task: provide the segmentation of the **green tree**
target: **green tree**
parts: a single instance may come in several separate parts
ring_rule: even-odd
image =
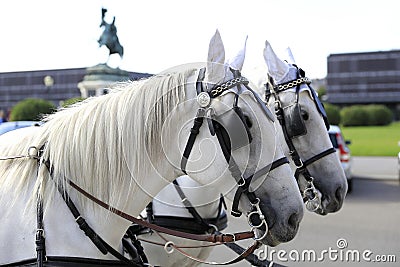
[[[10,121],[19,121],[24,120],[33,121],[40,120],[44,114],[48,114],[53,113],[56,107],[50,102],[43,99],[32,98],[28,98],[21,101],[16,104],[13,108],[10,117]]]
[[[318,96],[321,100],[323,96],[327,94],[327,91],[325,86],[320,86],[317,90]]]
[[[74,97],[76,98],[71,98],[64,101],[63,100],[62,107],[67,107],[79,102],[85,99],[86,98],[78,97]]]
[[[340,108],[338,106],[328,103],[324,103],[324,105],[328,118],[329,123],[333,125],[339,125],[341,122]]]

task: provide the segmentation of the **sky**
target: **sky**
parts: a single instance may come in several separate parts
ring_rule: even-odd
[[[174,66],[186,63],[206,61],[209,42],[217,28],[220,32],[226,49],[226,58],[232,57],[243,47],[246,36],[248,37],[245,69],[266,68],[263,58],[263,51],[265,40],[269,41],[277,54],[284,60],[286,47],[290,47],[297,64],[304,69],[310,78],[324,78],[327,73],[327,58],[330,54],[354,52],[381,51],[400,49],[400,2],[396,0],[243,0],[141,0],[70,0],[66,1],[46,0],[1,0],[0,5],[0,56],[0,72],[88,67],[108,61],[109,65],[130,71],[149,73],[155,74]],[[121,60],[118,55],[112,55],[108,60],[108,50],[104,47],[99,48],[97,41],[102,32],[100,27],[102,7],[107,8],[106,20],[109,24],[115,15],[119,39],[124,48],[124,55]]]

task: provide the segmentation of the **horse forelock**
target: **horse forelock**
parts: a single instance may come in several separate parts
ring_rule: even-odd
[[[113,206],[123,209],[129,199],[124,193],[132,195],[140,188],[140,184],[146,179],[147,170],[151,169],[153,164],[161,157],[160,152],[162,126],[166,117],[172,109],[185,99],[185,84],[189,76],[193,74],[195,70],[163,75],[158,75],[142,81],[121,83],[111,88],[111,93],[104,96],[88,99],[79,104],[62,109],[46,118],[46,122],[40,129],[35,138],[30,138],[23,146],[27,147],[44,145],[43,159],[49,160],[53,169],[53,178],[48,177],[48,171],[39,170],[39,176],[35,184],[32,199],[36,200],[35,196],[39,191],[45,201],[50,201],[52,193],[56,191],[55,185],[61,185],[68,189],[67,182],[68,178],[90,193]],[[24,190],[24,186],[36,172],[37,164],[28,161],[30,166],[17,171],[20,178],[10,182],[21,185],[16,190]],[[1,172],[10,172],[10,168],[21,168],[20,164],[14,162]],[[88,203],[84,196],[78,196],[78,201],[84,205]],[[42,183],[42,191],[38,190]]]

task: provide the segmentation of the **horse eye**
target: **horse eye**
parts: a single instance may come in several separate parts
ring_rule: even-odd
[[[246,115],[244,116],[245,122],[248,128],[251,128],[252,126],[252,122],[249,116]]]
[[[303,110],[301,111],[301,115],[304,120],[308,120],[309,119],[309,115],[308,112],[307,112]]]

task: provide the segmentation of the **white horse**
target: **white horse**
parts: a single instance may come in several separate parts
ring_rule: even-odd
[[[44,263],[69,261],[88,264],[88,258],[107,264],[115,263],[112,250],[122,251],[121,239],[131,223],[114,213],[118,208],[120,214],[124,213],[136,217],[162,188],[184,173],[179,166],[182,161],[182,152],[189,143],[190,127],[202,108],[222,119],[225,114],[232,114],[232,104],[241,110],[246,117],[249,141],[241,147],[236,147],[236,143],[225,142],[225,149],[221,149],[226,138],[236,134],[219,128],[223,121],[212,123],[218,138],[211,135],[205,124],[192,143],[192,152],[184,170],[195,180],[203,185],[212,185],[221,192],[240,192],[238,182],[247,190],[240,197],[240,209],[245,212],[256,210],[258,217],[251,222],[262,222],[261,226],[255,229],[255,237],[265,244],[286,238],[293,238],[303,214],[302,200],[288,165],[284,164],[270,172],[268,166],[275,160],[283,157],[280,145],[276,143],[274,123],[265,113],[254,95],[243,84],[247,80],[236,77],[224,62],[224,49],[218,31],[211,40],[203,81],[199,78],[203,73],[200,69],[187,68],[178,72],[156,76],[140,82],[123,84],[108,95],[90,99],[74,106],[57,112],[46,119],[46,123],[40,127],[17,130],[0,136],[0,241],[0,265],[25,260],[36,262],[36,249]],[[275,213],[273,229],[268,231],[262,216]],[[78,229],[77,220],[102,249],[103,253]],[[196,89],[199,85],[207,91],[201,97],[197,97]],[[71,214],[71,202],[80,214],[76,216]],[[232,234],[217,238],[233,241]],[[94,231],[97,235],[88,230],[83,218]],[[231,154],[226,153],[226,147],[230,148]],[[100,199],[107,208],[100,206]],[[35,235],[39,246],[35,247]],[[63,198],[67,198],[68,208]]]
[[[342,205],[347,189],[346,180],[339,161],[333,152],[324,120],[316,104],[317,96],[312,93],[312,88],[306,83],[299,84],[298,101],[301,113],[297,120],[302,120],[307,131],[303,135],[295,137],[289,137],[285,140],[285,127],[298,127],[296,121],[290,120],[285,124],[277,126],[277,134],[282,141],[285,155],[291,159],[291,164],[294,174],[299,165],[316,156],[315,161],[306,166],[309,173],[313,178],[312,183],[307,181],[305,172],[298,173],[298,182],[303,195],[312,189],[317,203],[310,201],[310,209],[320,214],[325,214],[339,210]],[[194,232],[205,231],[206,227],[193,216],[181,201],[182,199],[174,185],[170,184],[163,189],[155,198],[152,203],[153,220],[157,223],[177,229]],[[139,237],[146,253],[152,257],[152,264],[166,266],[193,266],[199,263],[192,260],[185,255],[178,253],[166,253],[161,245],[171,240],[175,243],[187,248],[186,252],[195,258],[205,260],[209,255],[213,247],[202,247],[203,243],[178,238],[167,235],[160,235],[148,233],[142,233]],[[221,211],[220,194],[218,188],[210,187],[206,188],[187,176],[177,178],[180,188],[197,212],[208,224],[216,226],[220,232],[227,224],[226,212]],[[265,85],[269,82],[267,76],[271,76],[277,85],[298,80],[299,70],[296,66],[292,54],[288,50],[288,55],[291,63],[279,59],[268,42],[266,42],[264,57],[269,72],[260,77],[260,73],[254,79],[258,85],[260,95],[266,96],[266,89]],[[296,85],[279,92],[268,92],[268,104],[271,110],[275,110],[278,98],[284,114],[290,111],[286,108],[296,103]],[[243,49],[236,58],[239,58],[245,49]],[[320,153],[327,151],[324,155]]]
[[[287,50],[289,61],[283,61],[277,57],[268,41],[266,43],[264,53],[264,58],[267,65],[269,74],[273,81],[273,85],[267,93],[268,105],[272,108],[278,109],[281,113],[281,125],[279,133],[284,136],[280,137],[286,139],[284,150],[286,155],[292,158],[293,167],[302,192],[306,194],[307,188],[312,180],[311,187],[315,186],[321,199],[321,203],[314,209],[318,214],[325,215],[339,210],[342,206],[348,187],[346,177],[328,135],[327,129],[329,126],[324,108],[318,97],[318,95],[310,85],[311,81],[305,77],[305,73],[296,64],[290,49]]]

